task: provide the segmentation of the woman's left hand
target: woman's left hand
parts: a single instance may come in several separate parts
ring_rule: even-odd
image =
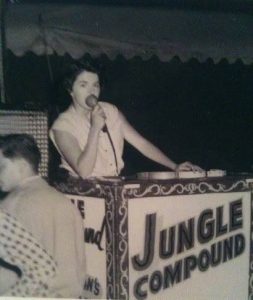
[[[176,171],[176,172],[183,171],[188,171],[199,172],[203,172],[204,170],[200,167],[191,163],[191,162],[186,161],[186,162],[181,163],[177,166]]]

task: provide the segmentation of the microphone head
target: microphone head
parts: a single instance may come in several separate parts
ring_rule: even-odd
[[[87,96],[85,100],[87,106],[93,109],[97,104],[98,103],[98,99],[95,95],[91,94],[92,95]]]

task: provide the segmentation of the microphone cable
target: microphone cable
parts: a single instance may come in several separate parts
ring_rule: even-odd
[[[107,135],[111,145],[111,147],[113,151],[114,158],[116,167],[116,171],[117,175],[119,175],[119,171],[117,159],[116,152],[112,139],[111,135],[110,135],[107,125],[105,124],[104,128],[102,130],[107,133]]]

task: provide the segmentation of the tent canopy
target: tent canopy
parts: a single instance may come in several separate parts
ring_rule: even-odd
[[[22,4],[8,5],[6,13],[6,46],[18,57],[31,50],[38,55],[50,54],[54,52],[60,55],[68,54],[77,59],[88,53],[94,56],[105,54],[112,59],[120,54],[127,58],[138,56],[147,59],[154,55],[158,56],[161,61],[168,61],[175,56],[179,56],[181,60],[185,61],[193,57],[201,61],[211,58],[216,62],[225,58],[231,63],[240,58],[244,63],[249,64],[253,62],[253,20],[252,15],[241,12],[226,12],[191,10],[175,9],[167,9],[163,7],[143,7],[102,5],[76,4],[43,4]]]

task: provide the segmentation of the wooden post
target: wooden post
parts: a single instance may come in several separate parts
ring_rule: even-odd
[[[5,11],[6,5],[5,0],[0,0],[0,91],[1,93],[0,104],[5,104],[6,102],[5,83],[4,69],[5,61],[6,43],[5,34]]]

